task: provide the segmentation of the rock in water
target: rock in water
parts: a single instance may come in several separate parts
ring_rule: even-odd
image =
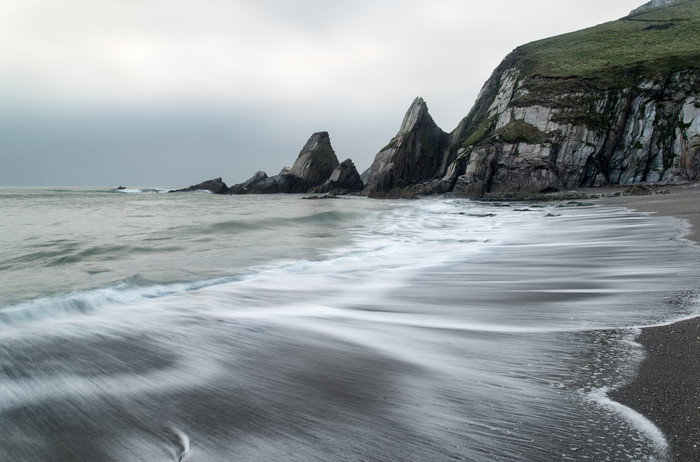
[[[448,135],[437,126],[430,115],[426,104],[422,98],[418,97],[414,101],[407,112],[399,131],[389,144],[377,154],[371,167],[365,191],[371,197],[399,197],[413,195],[412,186],[443,176],[445,167],[444,156],[448,141]]]
[[[268,178],[263,172],[259,172],[247,182],[231,187],[232,193],[237,194],[253,193],[258,194],[293,193],[304,193],[327,182],[339,165],[337,157],[331,145],[329,136],[327,132],[319,132],[312,135],[299,154],[291,169],[286,167],[277,175]]]
[[[320,185],[326,182],[330,177],[334,170],[339,164],[337,157],[331,145],[328,132],[319,132],[312,135],[303,148],[291,169],[290,174],[300,178],[309,189]]]
[[[362,191],[364,187],[364,183],[361,178],[360,175],[351,159],[347,159],[333,170],[329,179],[323,184],[310,190],[311,193],[320,193],[345,194]]]
[[[207,190],[215,194],[226,194],[229,188],[227,186],[222,180],[223,179],[219,177],[219,178],[208,180],[198,184],[191,186],[187,188],[176,190],[170,192],[188,192],[200,190]]]
[[[268,175],[263,171],[258,171],[249,179],[242,183],[237,184],[230,187],[227,194],[246,194],[250,192],[254,186],[268,179]]]

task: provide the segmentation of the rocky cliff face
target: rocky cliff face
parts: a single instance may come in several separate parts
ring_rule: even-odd
[[[533,99],[529,83],[522,80],[517,69],[508,69],[493,78],[500,82],[499,89],[493,97],[484,121],[488,126],[483,136],[471,139],[468,131],[456,137],[463,139],[450,176],[443,179],[455,181],[453,189],[457,196],[480,197],[489,193],[531,193],[577,187],[697,179],[700,175],[700,81],[697,73],[691,70],[681,71],[655,79],[643,79],[631,86],[601,90],[581,88],[579,84],[569,87],[539,76],[537,85],[550,85],[552,89],[560,89],[545,97],[541,94]]]
[[[691,0],[586,30],[520,47],[504,60],[484,86],[470,114],[448,135],[434,125],[423,100],[417,99],[408,111],[399,134],[375,157],[367,185],[367,194],[376,197],[403,197],[452,191],[456,196],[476,198],[491,194],[526,194],[570,188],[651,182],[668,182],[700,179],[700,38],[700,1]]]

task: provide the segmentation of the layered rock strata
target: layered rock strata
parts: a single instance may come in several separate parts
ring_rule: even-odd
[[[372,197],[403,197],[450,192],[459,197],[478,198],[494,194],[528,194],[582,187],[696,180],[700,178],[700,73],[696,64],[700,61],[700,44],[683,39],[696,33],[693,24],[698,23],[700,1],[674,3],[666,7],[587,30],[527,45],[514,50],[501,64],[484,85],[473,108],[452,133],[446,134],[435,125],[422,98],[416,99],[409,109],[399,132],[376,156],[371,168],[365,192]],[[616,40],[617,34],[632,34],[654,46],[655,57],[646,61],[632,61],[617,66],[603,60],[610,56],[620,57]],[[549,54],[568,57],[568,50],[598,59],[593,66],[584,61],[560,64],[547,62]],[[682,56],[670,55],[663,46],[665,38],[685,47]],[[641,57],[645,49],[627,38],[627,46]],[[677,5],[679,14],[691,15],[684,24],[673,15]],[[567,75],[567,67],[581,71],[580,75]],[[549,69],[553,75],[544,75],[536,70]],[[598,30],[607,35],[599,41]]]
[[[370,169],[365,191],[370,197],[406,197],[414,194],[412,190],[414,185],[427,181],[444,172],[447,164],[446,150],[448,143],[448,135],[437,126],[430,115],[425,101],[420,97],[415,99],[405,116],[398,133],[376,156]]]

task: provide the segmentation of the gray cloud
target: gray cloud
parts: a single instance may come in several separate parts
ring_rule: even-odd
[[[0,3],[0,162],[0,184],[99,184],[184,185],[221,174],[227,182],[241,181],[260,168],[273,173],[291,162],[313,131],[328,130],[339,157],[352,157],[360,170],[368,167],[375,153],[394,135],[408,106],[416,95],[425,97],[438,124],[450,131],[469,110],[482,84],[505,55],[519,44],[622,17],[640,1],[521,1],[483,2],[459,0],[382,0],[349,2],[260,0],[100,0],[26,0]]]

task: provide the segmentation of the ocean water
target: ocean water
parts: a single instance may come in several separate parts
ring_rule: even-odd
[[[0,461],[544,461],[667,460],[666,438],[649,420],[607,398],[607,391],[631,379],[644,352],[633,340],[640,327],[686,317],[698,311],[699,266],[696,249],[682,238],[684,222],[614,208],[521,204],[491,204],[441,198],[397,202],[351,197],[334,200],[302,200],[300,196],[219,196],[201,193],[167,193],[159,188],[112,191],[89,188],[0,188]]]

